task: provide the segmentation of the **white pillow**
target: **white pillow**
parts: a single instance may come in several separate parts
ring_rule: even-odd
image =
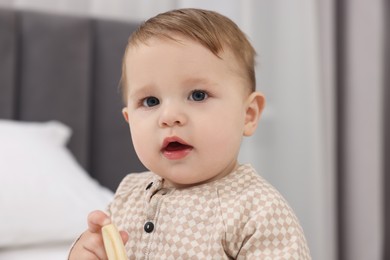
[[[101,186],[86,173],[77,163],[70,152],[65,146],[71,134],[71,130],[66,126],[58,122],[37,123],[19,122],[7,120],[0,120],[0,249],[6,247],[65,241],[72,241],[87,227],[86,219],[89,212],[96,209],[105,209],[113,196],[112,192]]]

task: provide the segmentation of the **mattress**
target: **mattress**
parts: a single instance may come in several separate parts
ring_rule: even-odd
[[[60,260],[67,259],[68,253],[71,246],[73,242],[69,240],[69,242],[57,244],[47,245],[30,246],[10,248],[4,249],[0,249],[0,260],[23,260],[27,259],[32,260],[54,260],[58,259]]]

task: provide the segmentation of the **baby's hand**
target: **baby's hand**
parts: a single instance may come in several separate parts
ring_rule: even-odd
[[[103,239],[101,231],[102,227],[111,223],[110,218],[104,212],[100,211],[94,211],[89,214],[88,219],[88,229],[83,233],[78,241],[74,245],[69,256],[69,260],[76,259],[74,260],[85,259],[107,259],[107,255],[104,248]],[[120,233],[124,244],[128,241],[128,236],[126,232],[122,231]]]

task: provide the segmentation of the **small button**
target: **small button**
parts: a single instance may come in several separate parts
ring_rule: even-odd
[[[150,233],[154,230],[154,225],[153,223],[149,221],[150,222],[147,222],[145,223],[144,228],[145,232]]]
[[[148,190],[152,187],[153,183],[152,181],[151,184],[150,182],[146,188],[146,190]]]

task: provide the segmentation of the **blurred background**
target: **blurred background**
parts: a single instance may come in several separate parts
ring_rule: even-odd
[[[258,53],[257,79],[258,83],[257,89],[266,95],[267,104],[256,135],[244,140],[240,157],[241,162],[249,162],[284,195],[298,216],[305,232],[313,258],[319,260],[340,259],[363,260],[390,259],[390,249],[385,246],[390,244],[390,192],[386,190],[390,165],[386,157],[390,152],[390,108],[386,101],[390,94],[388,87],[389,51],[389,3],[383,0],[254,0],[161,0],[157,1],[143,0],[0,0],[0,7],[39,11],[124,21],[142,21],[161,12],[176,8],[193,7],[215,10],[233,19],[248,36]]]

